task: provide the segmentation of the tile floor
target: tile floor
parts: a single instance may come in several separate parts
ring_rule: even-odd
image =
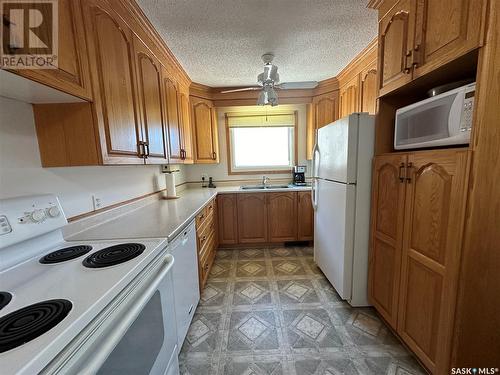
[[[258,375],[263,374],[310,375],[315,374],[393,374],[404,375],[425,374],[417,362],[401,345],[370,308],[352,308],[340,298],[313,262],[311,247],[280,247],[256,249],[218,249],[215,262],[180,354],[181,374],[201,375],[212,374]]]

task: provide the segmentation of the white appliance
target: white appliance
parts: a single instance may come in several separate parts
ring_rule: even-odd
[[[314,260],[341,297],[353,306],[368,306],[367,285],[371,181],[371,172],[374,143],[374,117],[365,113],[355,113],[319,129],[317,133],[317,142],[314,148],[313,163],[313,181],[312,196],[314,211]]]
[[[168,253],[167,240],[161,238],[141,239],[86,241],[64,241],[61,229],[67,222],[58,200],[53,194],[0,200],[0,366],[2,374],[135,373],[157,374],[178,374],[177,347],[172,271],[174,257]]]
[[[451,90],[405,107],[396,110],[394,145],[395,149],[407,149],[464,144],[469,144],[472,125],[472,118],[474,106],[475,82],[467,85]]]
[[[178,350],[180,351],[193,317],[200,298],[199,288],[197,251],[195,223],[192,221],[185,230],[178,235],[171,243],[169,247],[170,254],[174,256],[176,264],[173,270],[173,283],[175,291],[175,304],[177,328],[178,340]]]

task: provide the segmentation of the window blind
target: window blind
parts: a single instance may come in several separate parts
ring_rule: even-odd
[[[295,113],[265,114],[245,114],[230,113],[226,114],[229,128],[254,127],[291,127],[295,126]]]

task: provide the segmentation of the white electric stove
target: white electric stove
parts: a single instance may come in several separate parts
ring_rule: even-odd
[[[157,315],[160,325],[164,323],[167,338],[162,334],[156,350],[167,359],[150,358],[150,363],[142,364],[156,374],[156,367],[163,373],[169,364],[169,359],[176,350],[176,329],[168,321],[175,320],[171,305],[173,299],[170,270],[174,261],[172,256],[166,253],[167,239],[150,239],[70,242],[63,239],[61,228],[67,223],[58,199],[51,195],[0,200],[0,366],[2,374],[65,373],[69,371],[86,371],[94,373],[107,369],[122,370],[133,369],[133,354],[123,353],[120,343],[134,327]],[[155,294],[157,295],[158,315],[152,307]],[[132,367],[126,367],[123,362],[124,357],[130,357]]]

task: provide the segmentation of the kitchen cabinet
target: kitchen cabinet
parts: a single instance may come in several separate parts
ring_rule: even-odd
[[[193,164],[194,160],[193,145],[193,135],[189,99],[188,95],[184,92],[180,92],[179,97],[180,108],[181,118],[181,125],[182,152],[183,156],[182,159],[184,164]]]
[[[379,89],[382,96],[430,72],[483,45],[485,24],[486,0],[436,0],[432,1],[418,0],[387,0],[379,5],[384,10],[379,12],[379,65],[380,73]]]
[[[314,238],[314,212],[311,199],[311,192],[307,191],[298,191],[297,194],[297,241],[312,241]]]
[[[191,96],[190,98],[192,109],[192,121],[194,137],[194,151],[195,163],[204,163],[206,164],[219,162],[218,138],[217,125],[217,113],[212,101]]]
[[[429,151],[387,155],[376,157],[374,164],[372,207],[372,235],[370,255],[370,271],[369,294],[375,307],[432,373],[447,373],[453,326],[464,218],[469,166],[469,150],[453,150]]]
[[[238,233],[237,200],[236,194],[221,194],[217,196],[218,224],[218,235],[219,243],[223,245],[230,245],[238,243]]]
[[[263,243],[268,242],[268,227],[267,204],[266,195],[271,193],[246,193],[244,194],[237,194],[238,242],[242,244],[247,243]]]
[[[339,117],[341,118],[350,114],[354,112],[359,112],[360,108],[359,104],[360,100],[359,96],[360,88],[359,75],[355,75],[351,80],[341,87],[339,91],[339,110],[340,114]]]
[[[80,0],[58,0],[58,67],[55,69],[44,69],[28,70],[24,69],[16,70],[11,70],[11,72],[75,96],[85,99],[92,99],[92,93],[90,79],[87,49],[84,30],[82,10]],[[8,32],[8,23],[4,23],[4,32]]]
[[[136,60],[139,102],[139,107],[141,111],[142,127],[141,131],[142,135],[141,145],[143,146],[144,157],[147,164],[164,164],[168,163],[167,154],[165,148],[165,143],[166,130],[165,117],[163,113],[161,82],[162,84],[161,70],[161,66],[159,62],[147,47],[136,37],[134,39],[134,49],[136,56]]]
[[[137,94],[134,54],[133,35],[126,23],[103,2],[93,0],[85,1],[84,9],[86,32],[88,37],[91,72],[94,89],[94,105],[103,151],[103,160],[104,164],[126,163],[131,164],[144,164],[144,151]]]
[[[171,163],[182,163],[183,159],[183,154],[182,129],[179,99],[179,95],[177,85],[171,78],[165,68],[163,68],[162,80],[163,96],[163,100],[165,111],[167,130],[168,156]]]
[[[338,91],[333,91],[333,92],[317,96],[313,98],[313,102],[315,113],[314,117],[316,130],[338,119],[339,118],[338,95]]]
[[[207,204],[195,218],[197,238],[199,278],[199,283],[200,293],[207,281],[209,273],[214,261],[218,245],[217,238],[217,208],[216,199],[213,199]]]
[[[268,234],[269,235],[268,242],[276,242],[295,241],[297,238],[297,192],[278,192],[276,193],[265,193],[267,208],[267,222],[269,223]]]
[[[376,102],[378,94],[377,87],[377,62],[376,60],[361,73],[360,90],[360,111],[368,113],[374,115],[376,114]]]

